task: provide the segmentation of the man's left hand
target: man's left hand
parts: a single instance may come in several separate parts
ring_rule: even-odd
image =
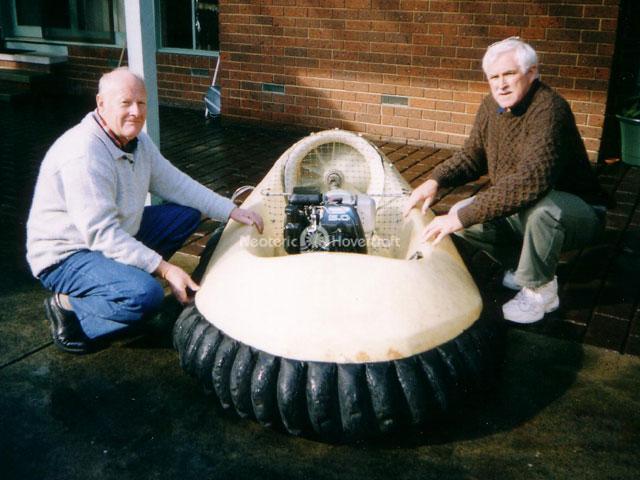
[[[448,214],[435,217],[425,228],[422,234],[422,238],[425,242],[433,238],[433,245],[435,246],[446,236],[457,231],[461,230],[463,226],[458,218],[456,211],[450,211]]]
[[[255,227],[259,233],[263,233],[264,225],[262,217],[257,213],[247,209],[237,207],[230,213],[230,218],[238,222],[246,225],[255,226]]]
[[[179,267],[163,260],[162,260],[154,273],[166,280],[172,292],[181,304],[186,304],[193,300],[194,294],[199,289],[199,285],[193,281],[189,275]]]

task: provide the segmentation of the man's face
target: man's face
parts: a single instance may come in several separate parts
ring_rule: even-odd
[[[120,138],[128,141],[134,138],[140,133],[146,119],[146,90],[143,84],[134,76],[126,72],[118,72],[111,80],[107,88],[102,93],[97,95],[98,112],[112,131]]]
[[[516,61],[515,52],[505,52],[497,57],[493,63],[487,69],[487,76],[492,95],[500,107],[509,109],[515,106],[524,98],[535,79],[536,75],[536,66],[531,67],[528,72],[523,73]]]

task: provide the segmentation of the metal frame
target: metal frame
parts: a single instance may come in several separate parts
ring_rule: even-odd
[[[156,37],[157,39],[158,51],[167,53],[190,54],[213,56],[219,55],[219,50],[204,50],[196,48],[197,43],[196,32],[196,5],[198,0],[191,0],[191,49],[165,46],[162,40],[162,23],[163,21],[161,3],[164,0],[155,0],[155,12],[158,19]]]
[[[10,20],[7,26],[10,31],[5,34],[6,36],[19,37],[27,37],[33,39],[41,39],[48,42],[61,42],[66,43],[70,41],[77,43],[92,45],[97,43],[88,40],[94,39],[103,44],[112,45],[117,45],[122,44],[122,38],[116,30],[115,20],[119,12],[121,0],[111,0],[111,5],[110,12],[112,23],[112,30],[108,32],[95,32],[82,31],[78,29],[78,17],[77,0],[67,0],[70,8],[70,19],[71,29],[66,29],[52,28],[46,29],[41,26],[26,26],[18,24],[17,7],[17,2],[22,0],[5,0],[8,7]],[[47,32],[55,35],[54,39],[47,38]],[[78,32],[83,32],[81,36]]]
[[[33,38],[42,38],[42,28],[35,26],[22,26],[18,25],[17,10],[16,2],[19,0],[9,0],[9,8],[11,20],[11,35],[28,37]]]

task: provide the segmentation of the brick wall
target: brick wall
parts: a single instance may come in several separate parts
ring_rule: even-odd
[[[223,116],[230,118],[302,126],[318,129],[338,127],[385,139],[453,146],[461,145],[469,131],[480,101],[488,91],[481,70],[481,57],[490,43],[515,34],[529,41],[539,54],[543,81],[557,88],[570,102],[591,157],[595,158],[599,148],[615,39],[619,0],[514,0],[506,1],[406,0],[220,0],[223,103]]]
[[[217,57],[158,53],[157,58],[158,84],[158,93],[160,103],[204,109],[203,97],[211,81],[215,68]],[[78,46],[68,46],[69,60],[57,71],[64,80],[64,89],[70,93],[95,94],[97,90],[98,81],[101,75],[117,66],[121,55],[121,49],[117,48]],[[126,65],[127,58],[125,53],[123,65]]]

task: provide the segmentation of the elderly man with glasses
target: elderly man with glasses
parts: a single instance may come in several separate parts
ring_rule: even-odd
[[[567,101],[539,79],[537,55],[531,46],[515,37],[492,44],[485,53],[482,64],[491,92],[483,101],[477,113],[472,130],[460,151],[434,169],[429,179],[413,191],[405,209],[405,215],[421,201],[424,213],[435,198],[438,188],[458,186],[487,173],[492,183],[475,196],[453,206],[446,215],[437,216],[425,227],[424,238],[438,243],[444,236],[455,233],[486,252],[505,267],[503,285],[519,293],[503,306],[504,319],[519,323],[534,323],[559,307],[556,271],[561,251],[583,247],[593,242],[603,227],[603,211],[611,201],[599,185],[588,159],[585,147]]]

